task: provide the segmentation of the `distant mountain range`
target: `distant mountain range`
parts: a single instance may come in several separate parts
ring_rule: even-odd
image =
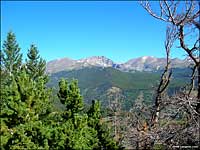
[[[124,63],[118,64],[120,63],[116,63],[110,59],[105,57],[106,56],[94,56],[90,57],[77,60],[75,60],[68,58],[63,58],[50,61],[47,63],[47,67],[46,71],[50,74],[62,71],[76,70],[81,69],[87,67],[99,67],[106,68],[111,67],[119,70],[125,72],[145,71],[155,71],[160,70],[164,68],[166,64],[166,58],[158,58],[150,56],[145,56],[137,58],[134,58]],[[171,59],[171,67],[174,68],[184,68],[188,66],[191,62],[188,58],[182,60],[177,58],[173,58],[175,59]]]
[[[107,58],[103,56],[94,56],[92,57],[77,60],[73,60],[68,58],[64,58],[51,61],[47,63],[47,71],[50,76],[50,80],[48,84],[49,87],[55,87],[55,93],[58,89],[58,83],[61,78],[66,78],[69,80],[78,79],[79,86],[82,94],[86,103],[91,103],[92,100],[97,99],[101,101],[104,106],[108,106],[109,96],[109,91],[113,91],[113,89],[117,89],[117,91],[121,91],[117,95],[123,98],[123,108],[129,110],[134,102],[138,96],[142,94],[145,101],[151,103],[155,94],[155,90],[158,85],[162,71],[166,64],[166,58],[159,58],[148,56],[141,57],[132,59],[122,64],[118,64]],[[181,60],[176,58],[171,60],[171,65],[173,69],[172,79],[167,93],[171,94],[175,92],[187,84],[190,80],[191,69],[186,67],[192,62],[188,59]]]

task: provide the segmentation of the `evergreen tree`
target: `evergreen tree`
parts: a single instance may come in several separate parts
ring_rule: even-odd
[[[2,65],[2,70],[3,70],[10,75],[13,74],[14,74],[20,69],[22,62],[22,54],[20,54],[20,49],[18,44],[17,43],[15,35],[13,32],[8,32],[7,37],[8,38],[4,41],[3,45],[3,49],[1,55],[2,59],[1,57]]]
[[[111,136],[110,131],[107,125],[101,121],[101,118],[100,105],[99,101],[92,101],[92,104],[87,114],[88,114],[89,119],[88,123],[90,127],[94,128],[97,132],[98,139],[99,141],[97,150],[98,149],[120,149],[120,148]]]
[[[30,149],[44,148],[46,139],[48,139],[48,132],[44,132],[49,129],[45,127],[45,123],[43,120],[44,116],[47,116],[51,111],[51,106],[49,102],[50,93],[51,91],[45,87],[44,80],[41,79],[37,82],[33,81],[26,73],[24,69],[16,75],[12,77],[10,85],[5,86],[2,92],[1,115],[0,116],[2,125],[1,136],[2,141],[1,146],[2,148],[9,149],[13,148],[14,149],[21,149],[25,148]]]
[[[100,108],[100,102],[98,101],[94,101],[93,99],[92,104],[87,113],[90,120],[90,123],[89,124],[94,127],[99,124],[101,115]]]
[[[38,51],[36,46],[32,44],[30,47],[30,48],[27,55],[28,59],[26,59],[26,67],[27,73],[31,76],[33,80],[37,80],[40,77],[44,77],[42,78],[47,79],[47,75],[45,75],[46,64],[45,60],[42,59],[39,55],[39,51]]]
[[[46,83],[43,78],[38,78],[37,82],[33,81],[32,79],[21,66],[22,56],[19,52],[20,50],[16,41],[15,36],[12,32],[8,33],[7,41],[4,42],[3,49],[1,53],[1,60],[2,64],[1,71],[1,81],[3,81],[1,85],[1,100],[0,104],[1,110],[0,116],[1,120],[1,133],[0,131],[1,139],[1,149],[29,149],[48,148],[47,140],[50,130],[46,125],[43,119],[51,111],[49,102],[50,92],[46,87],[45,84]]]
[[[54,132],[52,132],[51,140],[52,146],[53,148],[66,149],[92,149],[97,148],[98,139],[97,137],[97,133],[94,128],[88,126],[88,116],[82,112],[83,108],[83,99],[81,95],[80,96],[80,91],[78,87],[78,82],[75,80],[68,84],[67,80],[63,79],[59,82],[59,88],[58,96],[61,102],[66,108],[66,109],[63,114],[57,116],[57,118],[59,118],[54,125]]]
[[[59,98],[61,103],[66,107],[66,112],[67,112],[69,116],[73,116],[76,113],[81,112],[79,111],[83,110],[83,99],[81,95],[80,96],[80,91],[78,87],[78,83],[77,80],[73,80],[69,86],[67,80],[63,79],[61,79],[61,81],[59,83],[59,87],[60,89],[58,95]]]

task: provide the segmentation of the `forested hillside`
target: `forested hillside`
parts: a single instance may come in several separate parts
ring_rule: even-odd
[[[144,99],[146,103],[151,104],[152,100],[155,95],[155,90],[158,85],[162,71],[162,70],[155,72],[136,72],[132,73],[124,72],[117,70],[113,68],[91,67],[87,67],[82,69],[77,70],[65,71],[58,72],[50,75],[50,79],[47,85],[50,87],[55,87],[55,92],[57,88],[57,83],[62,77],[70,79],[68,80],[77,79],[79,82],[79,86],[81,90],[81,94],[82,94],[86,103],[91,104],[92,100],[97,99],[101,101],[104,107],[108,106],[109,100],[109,95],[108,93],[110,88],[117,87],[122,91],[119,93],[121,98],[122,104],[124,110],[129,110],[132,106],[137,98],[141,93],[144,95]],[[192,70],[188,68],[174,68],[173,71],[173,77],[171,82],[169,86],[168,92],[170,95],[181,90],[181,87],[186,86],[190,82],[189,78],[188,78]]]

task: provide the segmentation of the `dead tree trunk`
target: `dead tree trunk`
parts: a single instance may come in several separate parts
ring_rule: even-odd
[[[157,90],[157,95],[155,99],[154,107],[154,111],[152,115],[151,122],[151,126],[153,126],[158,123],[159,118],[161,109],[160,109],[163,102],[162,101],[163,94],[167,87],[168,87],[172,73],[171,69],[169,72],[169,67],[168,67],[170,63],[171,62],[167,62],[167,64],[166,68],[161,77],[161,80],[159,86]]]
[[[196,111],[200,114],[200,64],[197,69],[198,71],[198,86],[197,84],[198,88],[198,95],[197,93],[198,102],[196,107]]]
[[[177,38],[177,35],[176,28],[175,28],[172,26],[168,26],[166,32],[165,48],[166,52],[166,66],[164,71],[162,75],[161,74],[161,79],[158,87],[156,92],[157,92],[154,105],[154,111],[152,115],[151,122],[151,126],[153,126],[158,123],[159,118],[161,109],[161,105],[164,103],[162,101],[163,95],[169,84],[172,73],[172,70],[170,68],[170,53],[171,47],[172,47],[174,42]]]
[[[200,50],[199,50],[198,63],[197,69],[198,73],[198,80],[197,78],[198,82],[198,86],[197,84],[198,88],[198,92],[197,97],[199,101],[198,101],[200,104]]]

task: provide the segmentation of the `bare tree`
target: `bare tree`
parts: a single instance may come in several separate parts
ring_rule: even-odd
[[[177,28],[177,32],[179,36],[178,40],[180,44],[180,48],[182,48],[193,62],[194,64],[194,73],[197,72],[196,78],[197,80],[197,94],[198,104],[196,108],[197,111],[199,111],[200,103],[200,54],[199,41],[200,43],[199,32],[200,26],[199,19],[200,13],[199,6],[200,2],[196,1],[177,1],[171,0],[173,1],[162,0],[164,1],[159,1],[159,10],[155,11],[154,11],[152,6],[151,5],[156,3],[152,1],[150,5],[149,1],[141,1],[141,4],[144,9],[152,16],[157,19],[161,20],[170,24]],[[189,43],[191,44],[187,44],[188,40],[192,40],[193,41]],[[194,75],[193,76],[192,80],[194,81],[195,80]],[[192,36],[192,39],[189,39],[189,36]]]
[[[115,140],[119,142],[120,145],[121,143],[123,138],[122,135],[123,130],[122,132],[121,127],[123,125],[122,118],[120,116],[122,112],[122,107],[121,105],[124,98],[123,93],[122,95],[122,91],[121,89],[116,87],[111,87],[113,88],[108,89],[107,93],[107,97],[109,101],[109,105],[108,106],[111,111],[112,111],[113,115],[111,120],[112,124],[112,126],[114,129],[114,136]]]
[[[200,71],[200,61],[199,42],[199,38],[198,34],[200,26],[198,20],[199,15],[198,2],[192,1],[178,2],[172,1],[168,1],[164,0],[159,2],[160,9],[158,14],[155,12],[149,2],[142,1],[141,4],[147,11],[151,15],[156,18],[161,20],[167,22],[168,26],[166,32],[165,48],[167,61],[166,62],[166,66],[161,76],[161,79],[158,86],[153,107],[143,110],[145,106],[141,106],[139,110],[135,111],[134,107],[132,113],[131,111],[127,120],[127,133],[125,136],[130,144],[132,149],[154,149],[158,145],[164,146],[166,150],[166,148],[172,149],[175,145],[191,145],[195,146],[199,145],[199,112],[194,109],[198,107],[200,96],[200,77],[199,79]],[[182,49],[187,53],[189,57],[193,62],[194,67],[193,72],[191,76],[191,87],[188,93],[179,93],[175,95],[169,97],[166,93],[167,88],[169,85],[172,73],[172,70],[170,66],[170,52],[172,47],[176,40],[178,40]],[[198,83],[197,88],[197,97],[193,96],[191,92],[194,87],[196,78]],[[194,41],[193,45],[186,44],[189,35],[193,35],[192,40]],[[150,2],[155,4],[158,2]]]
[[[166,31],[166,39],[165,43],[166,57],[167,59],[165,68],[161,76],[161,81],[160,79],[159,85],[156,91],[156,95],[154,104],[152,113],[151,111],[152,107],[147,109],[147,106],[142,102],[141,95],[136,99],[136,102],[132,109],[131,114],[132,114],[127,123],[127,133],[125,136],[128,142],[126,143],[131,143],[131,145],[136,145],[134,148],[134,146],[131,148],[142,149],[151,149],[158,138],[160,134],[157,134],[159,128],[156,126],[158,123],[161,110],[166,106],[166,98],[165,94],[164,94],[169,84],[172,73],[172,71],[170,67],[170,51],[173,44],[177,37],[177,33],[176,30],[177,29],[172,26],[168,26],[167,30]],[[130,132],[132,132],[131,136]]]
[[[179,93],[181,94],[170,96],[172,97],[167,96],[166,91],[171,79],[172,71],[170,65],[170,52],[172,47],[174,43],[177,39],[179,35],[176,26],[171,25],[169,24],[166,31],[165,49],[166,51],[166,66],[161,76],[161,81],[160,79],[159,85],[156,91],[156,95],[154,105],[154,107],[149,108],[144,110],[145,106],[144,105],[135,105],[131,114],[127,122],[127,132],[125,136],[128,144],[129,143],[133,146],[130,148],[141,149],[152,149],[159,145],[171,149],[175,146],[184,144],[197,146],[198,144],[199,136],[198,131],[199,127],[198,123],[199,119],[199,115],[197,111],[192,107],[197,105],[197,98],[191,96],[189,97],[184,93]],[[135,109],[139,106],[140,109]],[[151,108],[153,110],[151,113]]]
[[[170,51],[173,45],[175,40],[177,39],[177,35],[176,28],[173,27],[175,26],[168,26],[166,32],[165,48],[166,52],[166,65],[164,70],[161,76],[161,79],[158,87],[156,91],[156,96],[154,104],[154,109],[151,120],[151,126],[153,126],[158,123],[159,115],[160,114],[163,97],[164,94],[169,84],[172,73],[172,71],[170,67]]]
[[[167,88],[169,85],[172,73],[172,71],[170,65],[171,61],[170,60],[170,52],[173,45],[178,36],[176,35],[178,35],[175,27],[171,25],[170,24],[167,28],[166,33],[166,39],[164,45],[165,45],[166,57],[166,65],[164,70],[161,76],[161,79],[159,83],[158,87],[156,91],[156,95],[153,110],[150,122],[149,127],[146,127],[146,124],[142,125],[145,126],[142,128],[143,130],[146,134],[142,136],[142,141],[145,141],[145,144],[143,145],[147,146],[148,145],[150,147],[154,145],[160,137],[160,134],[162,130],[156,126],[154,125],[158,125],[158,123],[161,111],[164,107],[166,110],[166,107],[169,101],[168,97],[166,96],[166,92]]]

